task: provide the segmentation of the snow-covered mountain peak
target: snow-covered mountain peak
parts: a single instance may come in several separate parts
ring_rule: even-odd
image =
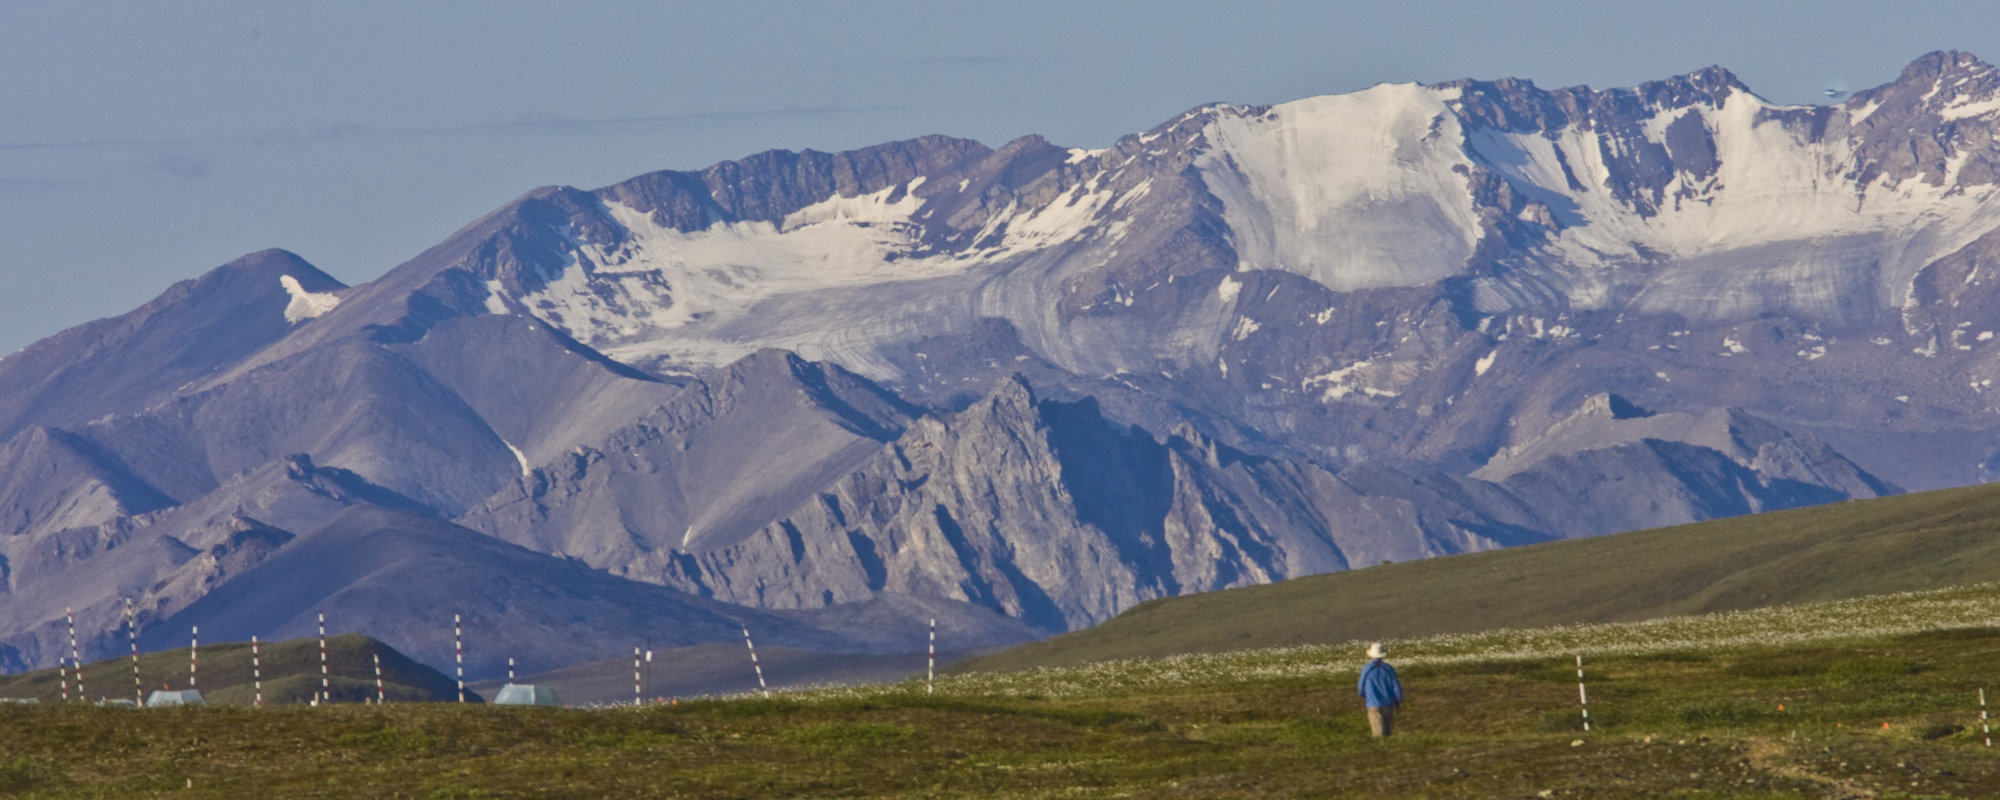
[[[1934,54],[1912,66],[1924,74],[1934,63],[1936,71],[1930,78],[1930,87],[1919,100],[1920,104],[1943,120],[1950,121],[1991,116],[2000,110],[2000,70],[1966,53],[1949,52]]]
[[[1913,138],[1930,139],[1935,122],[1912,121],[1896,136],[1850,128],[1886,101],[1901,107],[1909,101],[1891,92],[1875,91],[1842,107],[1786,107],[1772,105],[1718,70],[1686,76],[1682,86],[1708,92],[1701,101],[1629,104],[1623,116],[1599,114],[1544,127],[1473,126],[1466,145],[1480,163],[1548,213],[1542,242],[1529,248],[1535,260],[1564,265],[1567,299],[1587,309],[1631,299],[1643,310],[1679,313],[1698,319],[1743,318],[1776,308],[1836,321],[1862,296],[1887,306],[1901,302],[1916,271],[2000,226],[1984,156],[1967,148],[1940,154],[1930,163],[1898,161]],[[1499,281],[1487,281],[1484,296],[1497,308],[1526,294]]]
[[[1679,314],[1692,321],[1733,322],[1777,311],[1834,330],[1913,303],[1912,282],[1922,270],[2000,227],[1990,119],[1943,115],[1978,109],[1994,70],[1968,57],[1943,53],[1896,82],[1837,106],[1774,106],[1717,66],[1627,88],[1542,90],[1525,79],[1379,86],[1270,106],[1204,105],[1100,150],[1059,146],[1030,135],[997,148],[935,136],[843,153],[766,153],[696,172],[658,172],[590,193],[563,189],[526,205],[490,260],[478,246],[471,308],[533,315],[609,357],[655,372],[688,373],[774,346],[886,380],[926,371],[910,347],[918,338],[969,332],[968,319],[1003,319],[1026,350],[1080,374],[1155,373],[1189,367],[1231,369],[1219,352],[1283,324],[1242,312],[1276,297],[1221,292],[1221,272],[1292,274],[1334,293],[1447,287],[1462,313],[1550,318],[1597,310]],[[1267,383],[1286,386],[1384,352],[1374,348]],[[1324,327],[1332,300],[1302,311]]]

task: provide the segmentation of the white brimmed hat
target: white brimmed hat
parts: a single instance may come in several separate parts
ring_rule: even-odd
[[[1380,642],[1372,642],[1368,647],[1365,654],[1372,659],[1378,659],[1383,658],[1386,654],[1386,650]]]

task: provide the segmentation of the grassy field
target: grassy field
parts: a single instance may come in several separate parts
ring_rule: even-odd
[[[2000,581],[2000,484],[1828,505],[1654,530],[1372,567],[1266,585],[1166,599],[1143,604],[1101,625],[961,663],[956,669],[1000,670],[1196,652],[1213,652],[1526,627],[1633,620],[1819,601]]]
[[[1670,620],[1415,638],[1390,642],[1409,696],[1397,738],[1369,739],[1352,689],[1358,662],[1347,647],[1307,646],[949,677],[928,695],[922,682],[604,710],[499,708],[428,703],[253,710],[229,707],[141,711],[76,705],[0,706],[0,794],[54,798],[153,796],[296,797],[1525,797],[2000,797],[2000,751],[1984,746],[1977,692],[2000,675],[2000,584],[1967,588]],[[1581,731],[1574,657],[1584,656],[1595,730]]]

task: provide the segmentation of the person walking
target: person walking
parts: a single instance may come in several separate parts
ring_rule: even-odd
[[[1370,644],[1365,653],[1370,660],[1361,670],[1358,685],[1359,692],[1365,702],[1372,736],[1385,738],[1392,735],[1395,712],[1402,702],[1402,690],[1394,668],[1383,660],[1386,654],[1382,643],[1376,642]]]

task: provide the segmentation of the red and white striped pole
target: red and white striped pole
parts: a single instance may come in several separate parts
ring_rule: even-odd
[[[252,639],[253,669],[254,707],[261,708],[263,699],[261,688],[261,664],[260,643],[258,637],[253,634]]]
[[[328,657],[326,639],[324,615],[322,611],[318,616],[318,628],[322,682],[321,703],[331,703],[330,688],[330,676],[328,668]]]
[[[1992,740],[1985,695],[1983,687],[1979,691],[1979,696],[1981,711],[1982,730],[1985,737],[1985,747],[1992,747]]]
[[[934,694],[934,681],[936,657],[936,618],[931,618],[929,622],[929,654],[926,685],[927,694]]]
[[[643,700],[641,675],[642,667],[642,648],[635,645],[634,654],[634,703],[635,707],[643,705]]]
[[[190,671],[189,689],[194,691],[197,687],[198,669],[198,626],[191,626]]]
[[[125,598],[128,632],[135,689],[135,701],[143,707],[144,701],[143,686],[140,674],[139,655],[136,639],[136,616],[131,598]]]
[[[379,653],[372,654],[377,695],[377,705],[386,703],[386,697],[381,668]]]
[[[754,644],[746,625],[743,632],[757,678],[760,690],[767,699],[770,695],[754,649]]]
[[[68,666],[67,661],[59,656],[59,665],[61,696],[63,702],[67,703],[69,699],[69,683]]]
[[[454,614],[454,635],[457,678],[457,701],[461,703],[465,702],[463,668],[462,620],[460,614]]]
[[[1581,655],[1577,654],[1576,658],[1580,704],[1582,708],[1582,722],[1584,731],[1590,731],[1590,721],[1588,713],[1587,694],[1585,689],[1583,665]]]
[[[77,667],[76,673],[77,695],[80,701],[87,700],[83,680],[83,670],[75,630],[73,612],[70,608],[66,608],[65,613],[71,649],[71,660]]]
[[[513,684],[515,681],[515,660],[513,657],[509,657],[508,662],[508,683]]]

